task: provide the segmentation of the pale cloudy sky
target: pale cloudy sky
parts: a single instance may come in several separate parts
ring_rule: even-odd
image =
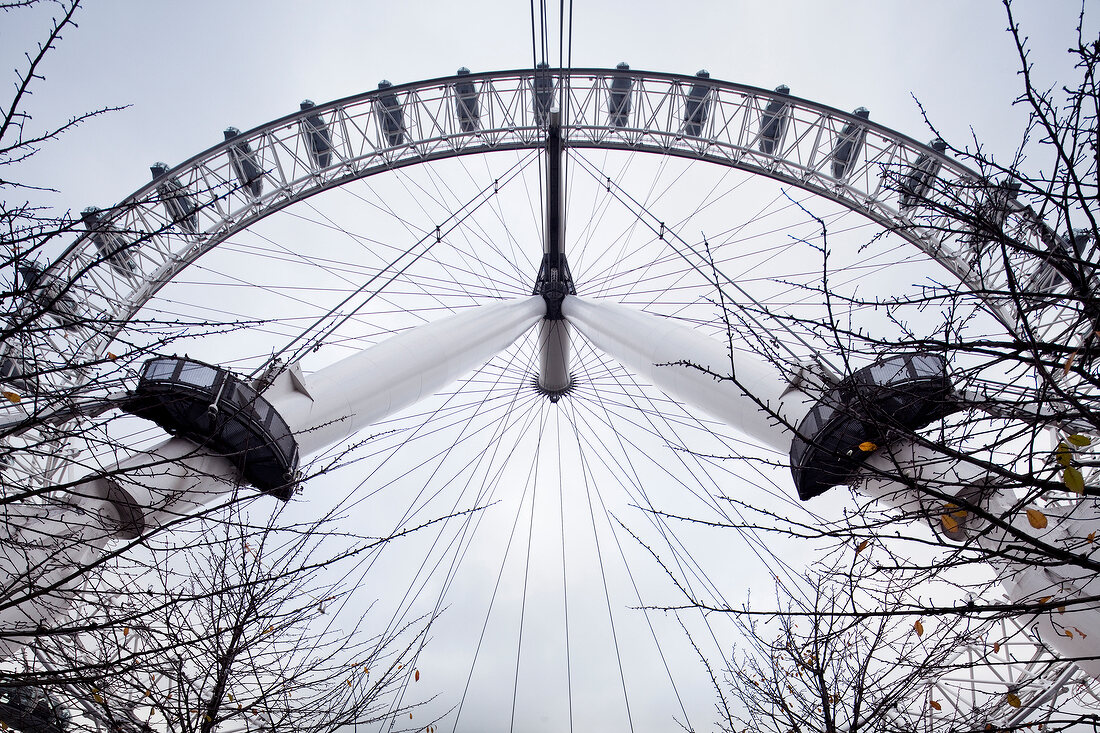
[[[459,65],[482,71],[530,67],[532,60],[529,6],[520,2],[319,2],[197,0],[185,2],[90,1],[44,68],[48,80],[37,88],[29,109],[42,127],[103,105],[128,105],[128,109],[87,122],[22,167],[21,181],[60,189],[58,195],[42,194],[40,202],[70,211],[120,200],[148,181],[148,166],[159,159],[175,164],[220,141],[223,127],[249,128],[294,111],[303,97],[319,103],[373,89],[382,78],[398,83],[451,75]],[[623,2],[573,0],[572,65],[608,68],[625,59],[634,69],[687,73],[706,67],[714,78],[770,88],[785,82],[795,95],[845,110],[868,106],[873,120],[922,140],[930,138],[913,98],[919,99],[943,134],[962,147],[973,133],[998,157],[1012,155],[1024,118],[1010,104],[1018,92],[1017,66],[1002,7],[991,0],[914,2]],[[598,658],[575,657],[576,702],[580,727],[625,728],[617,679],[609,664],[605,628],[575,624],[573,643]],[[668,730],[680,712],[647,641],[648,629],[637,619],[627,627],[628,648],[619,651],[632,671],[652,668],[631,692],[635,730]],[[1033,45],[1038,78],[1044,85],[1070,76],[1063,50],[1073,40],[1074,2],[1020,3],[1019,16]],[[442,627],[422,661],[425,689],[413,688],[416,695],[442,693],[434,711],[441,715],[454,703],[449,693],[466,678],[468,651],[452,649],[450,636],[482,622],[453,599],[457,624]],[[511,667],[474,684],[461,727],[468,730],[507,729],[512,696]],[[520,695],[522,710],[516,730],[563,730],[560,681],[542,680],[536,672]],[[528,610],[526,667],[559,671],[563,663],[556,610],[540,616]],[[45,28],[41,14],[0,15],[0,61],[6,69],[19,64],[18,50],[34,42]],[[696,728],[706,728],[712,715],[713,695],[696,669],[680,685],[684,706]],[[482,650],[483,660],[513,658],[514,615]],[[496,566],[486,557],[463,595],[486,594]],[[611,580],[621,615],[638,603],[624,577]],[[577,617],[600,617],[599,597],[572,596]],[[762,574],[741,566],[743,555],[718,559],[731,576]],[[690,668],[693,654],[682,646],[666,652],[673,668]],[[599,582],[594,565],[579,561],[580,587]],[[399,581],[375,576],[362,593],[373,596]],[[557,603],[552,589],[530,603]],[[534,554],[554,560],[553,542]],[[644,583],[660,588],[660,577],[651,573]],[[516,607],[515,596],[502,599],[501,606]],[[658,633],[677,634],[670,621]],[[447,681],[430,689],[433,678]]]

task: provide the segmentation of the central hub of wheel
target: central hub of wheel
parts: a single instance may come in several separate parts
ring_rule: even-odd
[[[576,292],[567,261],[563,253],[554,262],[549,253],[544,255],[532,295],[542,295],[548,308],[544,319],[551,321],[558,321],[563,320],[561,305],[566,295],[575,295]]]
[[[540,326],[540,369],[536,387],[554,403],[572,387],[572,380],[569,368],[569,327],[562,314],[562,303],[566,296],[576,292],[563,247],[565,219],[564,214],[564,187],[565,172],[560,108],[551,108],[548,118],[545,154],[546,186],[545,216],[543,257],[532,294],[543,296],[546,303],[546,314]]]

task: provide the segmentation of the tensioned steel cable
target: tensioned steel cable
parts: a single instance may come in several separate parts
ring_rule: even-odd
[[[663,518],[656,514],[647,514],[665,540],[669,547],[673,552],[673,557],[685,576],[694,575],[704,581],[704,583],[717,599],[728,606],[728,602],[724,600],[714,583],[694,561],[691,554],[679,539],[674,545],[669,536],[676,537],[675,532],[665,524]],[[797,583],[792,569],[781,559],[768,554],[763,546],[763,542],[748,536],[741,530],[742,538],[747,540],[751,551],[755,553],[763,564],[775,574],[782,573],[791,581],[793,586],[802,593],[802,589]],[[660,642],[647,614],[646,622],[665,667],[665,671],[668,676],[681,707],[683,713],[687,718],[688,714],[685,707],[680,699],[675,678],[664,657]],[[635,589],[635,594],[645,613],[645,602],[642,598],[632,571],[627,561],[620,541],[613,525],[611,528],[628,574]],[[708,617],[700,612],[700,618],[713,642],[715,648],[722,655],[726,651],[719,640],[713,625]],[[640,482],[640,478],[636,474],[633,480],[629,481],[641,494],[648,505],[652,508],[652,503],[646,498],[646,493]],[[586,422],[576,416],[570,421],[575,431],[579,431],[579,425]],[[683,566],[681,561],[685,559],[690,560],[695,569],[690,573]],[[606,400],[600,398],[596,400],[606,412],[609,407]],[[568,405],[575,408],[578,403],[571,399]],[[587,444],[581,440],[580,433],[576,432],[578,443]],[[778,568],[771,567],[773,561],[781,567]],[[620,445],[620,450],[626,453],[625,446]],[[720,514],[724,514],[720,507],[716,507]],[[625,488],[626,484],[620,482],[620,486]],[[664,414],[659,409],[656,414]],[[597,487],[597,495],[602,496]],[[679,544],[680,550],[675,546]],[[585,460],[590,462],[591,458]],[[630,462],[628,457],[626,462]]]
[[[573,429],[578,451],[581,457],[582,473],[585,477],[586,490],[594,490],[604,517],[616,545],[625,570],[639,604],[644,604],[634,575],[611,519],[619,521],[607,508],[597,482],[592,481],[591,485],[595,489],[589,489],[589,482],[586,477],[592,473],[591,465],[581,441],[578,427],[579,421],[575,413],[570,422]],[[687,711],[657,634],[647,612],[643,609],[642,613],[655,645],[663,667],[671,685],[678,704],[688,726],[689,731],[693,729]],[[606,585],[606,577],[601,566],[601,574],[604,584],[605,597],[609,595]],[[596,532],[594,515],[592,516],[594,536]],[[590,514],[594,509],[589,495]],[[620,675],[622,673],[622,664],[619,658]],[[624,449],[619,438],[620,450]],[[616,652],[618,655],[618,647],[616,643]],[[629,707],[629,698],[626,703]],[[598,539],[594,539],[598,545]],[[625,677],[623,683],[625,687]],[[626,693],[624,688],[624,698]]]
[[[536,68],[538,61],[537,39],[536,26],[536,19],[535,0],[530,0],[531,39],[532,47],[532,68]]]
[[[388,265],[333,307],[309,327],[272,355],[273,360],[285,354],[297,343],[354,298],[372,286],[385,273],[389,275],[386,281],[362,302],[348,313],[339,318],[322,332],[295,350],[287,359],[288,364],[295,361],[311,349],[313,344],[321,342],[352,317],[389,283],[394,281],[433,247],[435,243],[429,243],[420,254],[416,255],[396,272],[391,271],[405,258],[434,237],[437,244],[442,239],[442,235],[448,233],[473,214],[499,191],[499,186],[505,184],[520,173],[529,161],[530,155],[527,160],[522,159],[506,171],[505,176],[485,186],[467,202],[465,206],[447,217],[431,232],[412,244]],[[255,378],[263,366],[250,373],[250,378]],[[443,225],[449,225],[445,231]]]
[[[608,188],[613,188],[617,191],[616,195],[628,210],[633,211],[635,216],[663,240],[666,235],[673,238],[703,262],[708,262],[707,258],[699,252],[673,229],[668,228],[657,215],[635,199],[621,187],[599,171],[589,167],[584,160],[580,159],[580,168],[602,184],[605,180]],[[767,311],[766,307],[742,287],[715,267],[713,272],[706,272],[709,268],[692,261],[678,248],[673,247],[674,251],[691,267],[709,280],[717,274],[763,312]],[[787,324],[781,320],[779,324],[796,341],[808,349],[811,354],[818,351]],[[748,318],[761,334],[772,331],[748,311],[740,311],[742,315]],[[799,361],[799,355],[782,341],[775,342],[784,349],[793,360]],[[844,373],[833,365],[828,365],[839,373]],[[717,283],[718,289],[723,290],[721,283]],[[652,222],[646,220],[645,216],[651,217]],[[736,302],[733,298],[725,297],[732,302]]]
[[[472,538],[472,533],[468,533],[465,528],[469,526],[470,522],[480,523],[483,513],[479,512],[473,512],[466,515],[462,521],[461,525],[464,529],[460,535],[456,540],[452,540],[452,545],[455,541],[459,541],[460,549],[456,550],[452,557],[455,559],[449,571],[450,580],[445,583],[444,587],[436,601],[435,608],[431,613],[428,623],[431,623],[439,614],[442,604],[444,598],[456,571],[459,563],[469,549]],[[407,605],[405,600],[409,600],[409,596],[417,582],[415,577],[406,591],[405,599],[402,600],[391,621],[387,631],[379,636],[379,644],[385,644],[390,637],[390,633],[389,629],[394,629],[398,627],[408,611],[412,609],[411,602]],[[421,568],[416,575],[418,577],[422,574],[427,564],[434,549],[442,538],[442,534],[446,527],[442,525],[431,548],[425,556],[424,560],[421,564]],[[479,497],[475,499],[474,505],[478,506],[482,504],[481,497],[485,497],[485,493],[487,487],[491,490],[498,485],[501,476],[499,475],[495,478],[482,485],[481,493]],[[392,701],[390,709],[391,713],[400,707],[402,698],[408,685],[409,676],[407,675],[396,698]],[[440,462],[444,461],[449,454],[459,447],[459,442],[447,444],[447,447],[428,460],[433,460],[438,457]],[[366,574],[371,568],[377,559],[377,553],[371,555],[370,561],[360,574],[359,579],[353,582],[353,587],[359,587],[363,580]],[[499,435],[511,429],[511,427],[506,419],[492,420],[492,425],[496,426]],[[514,415],[517,420],[523,415],[525,411],[516,411],[510,408],[505,411],[505,415]],[[434,568],[425,578],[421,587],[421,591],[417,591],[416,596],[426,587],[427,580],[434,574],[435,570]],[[361,498],[356,501],[343,506],[344,510],[354,506],[365,499]],[[426,640],[422,637],[418,646],[419,647],[414,655],[418,655]],[[434,423],[434,420],[430,418],[418,423],[420,426]],[[501,444],[495,437],[488,442],[499,448]],[[510,398],[513,402],[520,393],[516,390],[508,390],[514,395]],[[462,498],[465,488],[455,500],[455,507],[457,507]],[[486,399],[484,397],[477,402],[478,409],[486,404]],[[466,485],[468,489],[473,477],[477,472],[475,471],[467,481]],[[462,421],[463,426],[472,424],[470,418]],[[446,557],[445,553],[436,564],[435,568],[439,568],[439,564]],[[480,461],[485,457],[480,451],[476,460]],[[405,439],[398,448],[408,445],[409,441]],[[521,429],[516,433],[519,435],[525,434],[526,430]],[[462,533],[471,540],[461,540]],[[367,476],[360,484],[364,483],[370,479]],[[395,721],[392,718],[390,721],[391,728]],[[407,511],[405,516],[406,520],[410,515]],[[341,604],[341,606],[349,599],[345,599]],[[407,607],[403,613],[401,607]],[[472,519],[476,513],[477,520]],[[431,414],[439,414],[438,410]],[[416,432],[420,432],[420,427],[418,427]],[[343,576],[346,578],[350,571]],[[371,494],[375,493],[377,489],[371,492]],[[494,462],[490,457],[489,462]],[[355,492],[350,492],[349,497]],[[412,504],[416,504],[415,498]],[[355,566],[359,567],[360,563]]]
[[[772,573],[778,575],[781,571],[792,583],[797,583],[798,577],[787,563],[770,552],[765,542],[740,528],[739,533],[759,559]],[[664,427],[676,433],[674,426],[668,422],[666,412],[660,409],[646,410],[635,400],[631,400],[630,407],[649,418],[660,417]],[[775,490],[769,493],[794,506],[818,520],[822,519],[804,506],[794,503],[786,492],[781,491],[769,477],[759,473],[760,478],[768,480]],[[680,485],[716,511],[720,515],[732,524],[733,520],[719,504],[706,501],[706,497],[694,492],[681,481]],[[694,573],[703,573],[699,577],[711,592],[717,593],[716,598],[729,606],[712,581],[696,566]],[[608,410],[608,403],[602,398],[597,401],[606,413],[605,423],[611,429],[618,421],[615,415]],[[638,489],[644,499],[644,503],[653,508],[653,504],[646,497],[639,476],[629,483]],[[650,521],[658,521],[664,529],[658,528],[664,534],[675,536],[675,532],[663,524],[663,519],[654,513]],[[609,374],[619,387],[619,391],[624,395],[628,394],[627,385],[616,374]],[[622,452],[627,455],[618,431],[613,430],[613,434],[618,438]],[[641,386],[631,378],[630,383],[638,392]],[[654,426],[653,435],[664,435],[663,431]],[[734,512],[741,521],[746,521],[739,509]],[[675,555],[676,549],[670,541],[669,546]],[[683,547],[686,556],[690,561],[690,554]],[[777,563],[778,568],[772,567],[771,562]],[[694,474],[689,470],[690,476]]]
[[[569,724],[570,733],[574,731],[573,703],[572,654],[569,620],[568,580],[564,502],[563,470],[561,452],[561,411],[555,411],[555,440],[558,448],[556,457],[557,461],[559,520],[561,548],[562,587],[564,614],[564,634],[566,661],[567,697]]]
[[[589,516],[591,523],[593,540],[596,550],[597,563],[599,567],[605,605],[611,627],[611,634],[627,718],[629,730],[633,733],[634,729],[631,711],[631,706],[623,667],[619,641],[619,633],[616,627],[610,599],[607,581],[606,569],[596,524],[595,510],[592,500],[592,483],[587,465],[582,453],[581,464],[582,468],[581,475],[584,484]]]
[[[512,695],[510,725],[509,730],[514,733],[515,729],[519,682],[529,585],[531,556],[534,534],[536,507],[538,492],[540,460],[542,445],[541,440],[536,446],[532,460],[532,465],[528,481],[531,487],[531,502],[529,516],[528,529],[517,641]],[[539,432],[540,436],[545,430],[548,417],[547,411],[543,410],[542,419]]]

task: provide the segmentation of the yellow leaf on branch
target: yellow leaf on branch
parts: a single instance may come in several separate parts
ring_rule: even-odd
[[[879,448],[874,442],[869,441],[865,441],[860,443],[858,447],[863,452],[873,452]]]
[[[21,396],[17,393],[4,390],[6,391],[0,391],[0,394],[9,401],[13,403],[19,403],[21,400]]]
[[[1086,436],[1079,434],[1075,434],[1068,436],[1067,440],[1076,447],[1088,447],[1091,443],[1091,439]]]
[[[1080,470],[1072,466],[1066,466],[1063,473],[1063,482],[1067,488],[1075,493],[1080,494],[1084,494],[1084,483],[1083,476]]]
[[[943,514],[941,517],[941,523],[945,531],[949,533],[956,533],[959,529],[959,525],[957,520],[950,514]]]

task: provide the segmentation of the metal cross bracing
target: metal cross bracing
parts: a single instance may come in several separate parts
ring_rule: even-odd
[[[921,712],[922,730],[939,730],[944,720],[951,720],[960,727],[980,730],[990,725],[999,730],[1076,719],[1097,710],[1100,705],[1100,685],[1069,661],[1058,658],[1032,632],[1023,618],[1006,617],[991,622],[986,626],[980,642],[960,644],[954,657],[944,664],[945,672],[936,682],[910,699],[908,708]]]

